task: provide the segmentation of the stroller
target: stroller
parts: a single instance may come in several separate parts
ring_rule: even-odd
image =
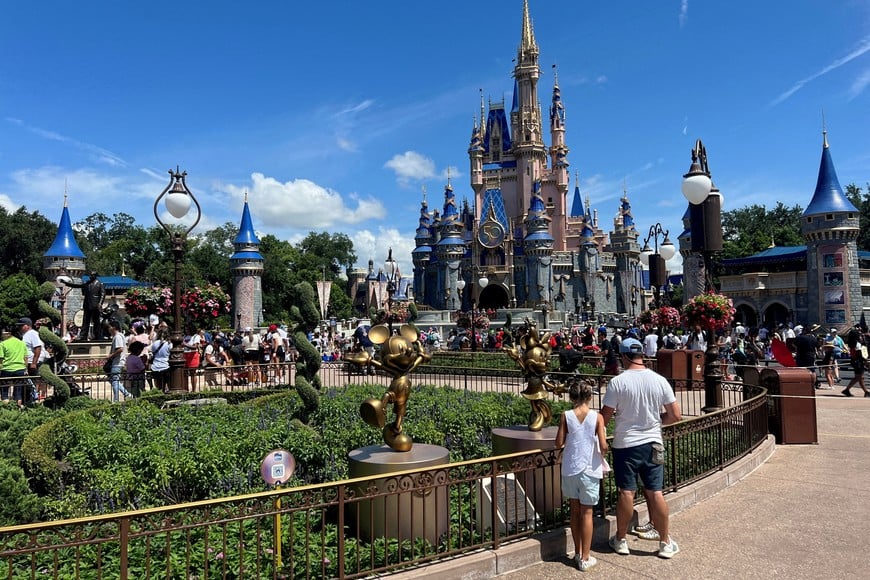
[[[76,382],[74,374],[78,369],[77,365],[69,363],[65,360],[55,368],[57,376],[68,385],[71,397],[84,396],[90,397],[90,389],[83,388]]]

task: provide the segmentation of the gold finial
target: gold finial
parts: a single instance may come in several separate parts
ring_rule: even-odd
[[[450,173],[450,166],[448,166],[446,170],[447,180],[447,188],[449,188],[451,187],[450,180],[451,177]]]
[[[244,203],[247,204],[248,202],[248,193],[247,189],[245,189],[244,194]]]
[[[65,177],[64,186],[64,202],[63,207],[66,208],[68,207],[68,182],[66,178]]]
[[[628,178],[624,177],[623,184],[623,197],[624,199],[627,198],[627,179]]]
[[[771,241],[769,247],[768,245],[768,249],[773,248],[775,247],[775,243],[773,235],[771,235]]]
[[[552,67],[554,75],[554,87],[558,87],[559,86],[558,81],[558,71],[557,64],[553,63]]]
[[[423,202],[426,203],[427,199],[427,192],[426,185],[424,184],[421,186],[423,198]]]

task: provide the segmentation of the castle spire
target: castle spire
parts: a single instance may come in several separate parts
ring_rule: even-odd
[[[525,52],[529,50],[533,50],[537,51],[537,45],[535,40],[532,22],[529,13],[528,0],[524,0],[523,7],[522,28],[522,32],[520,52]]]
[[[822,154],[816,187],[812,199],[802,215],[806,216],[836,212],[859,212],[844,194],[839,182],[832,159],[827,138],[827,131],[823,128],[823,147]]]

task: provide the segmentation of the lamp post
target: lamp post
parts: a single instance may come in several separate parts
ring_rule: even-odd
[[[196,227],[202,215],[201,206],[193,194],[186,185],[186,172],[179,172],[177,167],[175,171],[169,170],[170,182],[154,202],[154,213],[156,221],[167,232],[171,239],[174,263],[173,310],[174,320],[170,339],[172,344],[169,361],[170,373],[170,390],[174,392],[187,392],[187,384],[185,377],[185,362],[182,344],[183,336],[181,302],[181,271],[185,250],[184,246],[187,235]],[[159,216],[158,205],[165,198],[166,209],[173,218],[182,219],[187,215],[192,203],[195,205],[196,215],[191,225],[185,229],[183,225],[171,225],[164,222]]]
[[[721,209],[722,197],[712,181],[707,161],[706,149],[699,138],[692,151],[692,163],[682,182],[682,193],[689,202],[691,247],[693,252],[699,252],[703,259],[703,272],[694,282],[692,288],[686,287],[688,300],[701,292],[714,289],[712,273],[712,254],[722,250]],[[709,412],[723,408],[722,384],[722,370],[718,360],[720,351],[711,329],[707,329],[709,334],[705,354],[704,380],[706,405],[702,410]]]
[[[676,248],[669,238],[669,232],[663,229],[660,223],[651,226],[640,255],[640,260],[644,265],[648,265],[650,274],[650,283],[652,287],[657,307],[661,307],[660,298],[660,289],[667,283],[667,276],[666,261],[672,259],[676,252]],[[664,238],[662,243],[659,247],[658,239],[660,235]],[[653,241],[654,249],[650,248],[649,241]]]
[[[387,284],[386,288],[387,292],[387,320],[390,334],[392,337],[392,326],[393,322],[392,305],[392,298],[397,289],[397,281],[399,269],[397,263],[392,256],[392,250],[390,247],[388,251],[388,256],[384,263],[384,272],[387,279]]]
[[[471,341],[472,352],[476,352],[478,349],[475,324],[477,319],[476,312],[476,306],[479,306],[479,294],[477,302],[472,296],[470,301],[471,309],[470,311]],[[478,279],[477,282],[479,289],[479,293],[488,285],[489,280],[485,272],[483,272]],[[466,286],[466,281],[461,276],[456,285],[460,296]]]

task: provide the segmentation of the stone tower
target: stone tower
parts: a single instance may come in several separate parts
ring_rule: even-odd
[[[848,328],[859,321],[863,309],[856,241],[859,234],[859,212],[843,193],[836,174],[827,139],[827,132],[823,130],[823,149],[815,192],[808,206],[802,215],[801,232],[807,244],[807,310],[805,323],[819,323],[827,327]]]
[[[254,327],[260,326],[263,321],[262,277],[264,260],[259,251],[260,242],[254,230],[246,193],[239,231],[234,241],[235,253],[229,258],[233,277],[233,322],[237,328]]]
[[[640,248],[638,241],[639,234],[636,229],[627,192],[624,191],[619,210],[614,220],[614,228],[610,235],[610,244],[607,249],[614,254],[616,265],[615,287],[616,297],[616,308],[618,312],[627,312],[636,316],[637,312],[632,313],[632,296],[634,292],[634,306],[636,311],[639,300],[638,294],[643,284],[640,274],[639,256]]]
[[[68,208],[68,201],[65,193],[63,208],[56,236],[52,244],[43,256],[43,269],[48,280],[53,281],[60,275],[65,275],[80,283],[85,270],[85,257],[77,244],[71,224]],[[75,313],[82,309],[83,299],[81,290],[77,288],[71,288],[67,289],[59,284],[55,294],[56,306],[60,307],[63,303],[62,320],[72,320]],[[61,302],[62,292],[67,292],[65,302]]]

